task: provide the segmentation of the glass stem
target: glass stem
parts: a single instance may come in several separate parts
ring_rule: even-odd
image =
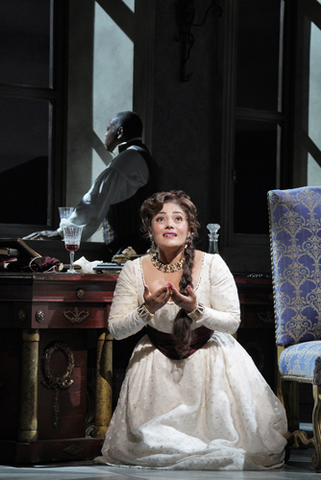
[[[72,251],[70,251],[70,270],[73,270],[74,256],[74,252]]]

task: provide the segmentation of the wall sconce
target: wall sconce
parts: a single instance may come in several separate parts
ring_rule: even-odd
[[[180,78],[182,82],[188,82],[193,74],[194,73],[186,73],[186,64],[190,57],[190,53],[194,43],[194,36],[191,31],[192,27],[202,27],[205,23],[209,13],[213,8],[213,12],[216,17],[222,16],[222,8],[217,4],[217,0],[211,0],[212,4],[206,10],[202,21],[198,24],[194,23],[195,9],[194,4],[194,0],[178,0],[176,7],[176,16],[179,29],[179,37],[177,41],[181,42],[181,51],[180,74]]]

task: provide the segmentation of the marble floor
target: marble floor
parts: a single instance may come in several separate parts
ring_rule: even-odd
[[[260,480],[272,479],[275,480],[306,480],[321,479],[321,473],[315,473],[311,463],[311,457],[314,452],[312,448],[306,449],[295,449],[291,448],[291,454],[288,463],[281,469],[275,471],[263,472],[228,472],[206,471],[168,471],[127,468],[119,468],[96,465],[91,462],[61,464],[39,465],[26,467],[0,466],[0,479],[11,480],[124,480],[183,480],[195,479],[199,480],[212,479],[237,480],[237,479]]]

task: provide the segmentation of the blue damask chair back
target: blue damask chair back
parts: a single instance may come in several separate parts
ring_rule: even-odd
[[[316,449],[316,455],[311,459],[316,470],[321,472],[321,425],[320,421],[321,375],[321,187],[303,187],[289,190],[275,190],[268,192],[268,202],[270,221],[270,235],[276,329],[276,341],[278,346],[283,346],[278,360],[280,376],[282,380],[310,383],[314,385],[314,394],[315,402],[312,422],[315,436],[311,440],[302,432],[293,432],[294,436],[307,444],[312,442]]]
[[[271,238],[272,246],[271,251],[275,290],[276,318],[276,337],[277,343],[284,346],[321,339],[321,187],[307,187],[283,191],[277,190],[268,193],[270,210]]]

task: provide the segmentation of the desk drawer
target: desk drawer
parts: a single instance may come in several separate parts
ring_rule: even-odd
[[[61,303],[35,303],[32,305],[31,324],[31,328],[41,329],[54,328],[106,328],[110,305],[103,304],[83,303],[76,302],[78,303],[66,303],[62,305]]]
[[[98,283],[91,284],[79,283],[79,284],[63,283],[65,284],[57,283],[42,282],[34,285],[33,301],[44,302],[75,302],[92,303],[90,302],[99,303],[109,303],[112,301],[114,285]]]

